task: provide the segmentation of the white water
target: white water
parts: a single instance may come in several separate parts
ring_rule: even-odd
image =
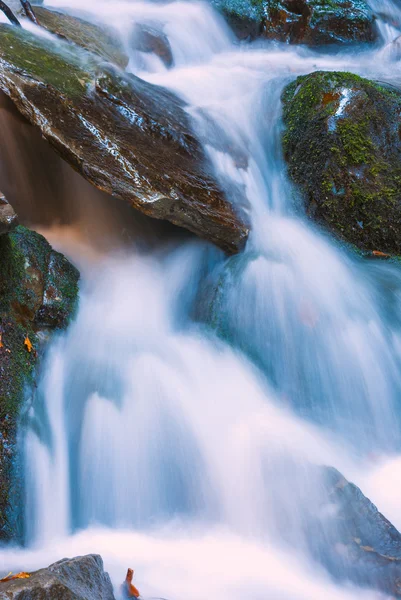
[[[333,56],[273,44],[237,45],[221,18],[206,4],[194,2],[159,3],[53,0],[52,5],[85,12],[117,28],[128,50],[130,30],[135,22],[146,22],[161,28],[171,41],[175,67],[169,70],[154,56],[131,52],[130,69],[141,77],[174,90],[188,102],[188,110],[222,181],[244,189],[254,227],[245,254],[228,260],[202,242],[163,245],[159,250],[117,249],[111,257],[76,243],[81,232],[49,232],[50,240],[71,255],[81,268],[83,279],[79,313],[68,333],[53,344],[34,406],[30,410],[31,425],[25,439],[27,484],[26,513],[28,548],[0,552],[0,570],[33,569],[70,554],[100,552],[117,588],[127,567],[135,566],[142,595],[180,600],[250,598],[293,600],[379,598],[377,593],[333,583],[323,568],[311,560],[303,530],[303,507],[318,501],[319,485],[308,464],[331,464],[355,481],[399,527],[397,508],[401,493],[394,481],[400,465],[400,274],[393,266],[358,262],[304,219],[293,202],[280,152],[280,93],[287,80],[316,69],[349,70],[382,80],[398,81],[401,69],[386,46],[397,33],[381,22],[384,43],[372,51],[349,51]],[[219,142],[222,137],[235,152],[227,154]]]

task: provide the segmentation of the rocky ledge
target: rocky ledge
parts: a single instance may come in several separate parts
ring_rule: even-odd
[[[79,273],[62,254],[54,251],[43,236],[22,226],[17,226],[10,232],[0,236],[0,441],[0,540],[18,536],[18,517],[15,513],[15,508],[21,505],[18,496],[20,489],[16,456],[16,436],[22,409],[32,396],[34,392],[39,363],[45,347],[45,342],[51,332],[66,327],[76,308]]]
[[[401,93],[398,89],[370,81],[349,73],[329,72],[316,72],[299,78],[288,86],[283,93],[284,123],[283,148],[290,176],[302,193],[308,215],[326,226],[342,238],[363,250],[377,251],[397,255],[401,255]]]
[[[108,574],[104,572],[102,557],[98,555],[88,555],[81,557],[61,560],[44,569],[29,574],[24,578],[11,580],[7,582],[0,583],[0,600],[30,600],[115,600],[112,585]]]
[[[184,103],[167,90],[150,84],[132,75],[126,75],[101,62],[97,56],[59,39],[54,41],[35,36],[20,28],[4,24],[0,28],[0,89],[9,96],[23,116],[40,129],[43,135],[60,155],[96,187],[131,203],[133,207],[154,218],[165,219],[211,241],[229,253],[234,253],[241,249],[247,238],[248,228],[244,220],[231,205],[214,177],[212,167],[192,130]]]
[[[374,42],[378,37],[375,16],[365,0],[212,0],[213,4],[221,11],[240,39],[249,37],[253,39],[260,37],[287,43],[305,44],[311,46]]]

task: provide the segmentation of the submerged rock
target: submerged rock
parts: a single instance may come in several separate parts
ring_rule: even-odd
[[[7,200],[4,195],[0,191],[0,235],[7,233],[17,226],[18,222],[18,218],[14,210]]]
[[[19,492],[11,486],[16,455],[16,433],[24,400],[33,393],[38,365],[44,347],[37,334],[39,330],[52,330],[66,327],[75,310],[77,298],[79,273],[64,256],[54,251],[42,235],[18,225],[13,232],[0,236],[0,439],[0,538],[8,538],[16,535],[13,511],[19,504],[12,495]]]
[[[312,46],[330,44],[335,44],[371,42],[377,39],[378,34],[373,13],[365,0],[213,0],[214,4],[221,10],[241,39],[249,35],[253,38],[261,36],[266,38],[288,43],[306,44]]]
[[[173,58],[171,46],[167,37],[157,25],[137,23],[134,27],[131,36],[131,47],[135,50],[146,53],[152,53],[159,57],[166,67],[171,67],[173,64]]]
[[[47,600],[115,600],[112,585],[108,574],[104,570],[102,558],[98,555],[88,555],[81,557],[61,560],[44,569],[31,573],[28,578],[14,580],[0,584],[0,600],[24,600],[28,599]]]
[[[342,238],[363,250],[373,250],[400,255],[401,248],[401,92],[396,89],[375,83],[348,73],[317,72],[310,75],[300,77],[286,88],[282,97],[284,108],[284,125],[283,146],[291,177],[303,193],[308,214],[328,227]]]
[[[359,585],[378,589],[397,598],[401,598],[401,535],[397,530],[378,510],[356,485],[346,480],[336,469],[325,467],[321,471],[323,478],[323,493],[320,505],[308,521],[312,552],[329,570],[336,577],[348,579]],[[320,519],[315,519],[318,513]]]
[[[10,25],[0,25],[0,87],[13,101],[21,113],[33,124],[40,128],[44,136],[59,154],[96,187],[127,201],[146,215],[167,220],[213,242],[228,252],[236,252],[244,245],[249,229],[234,210],[214,178],[211,166],[200,144],[194,136],[183,103],[167,90],[150,84],[134,76],[120,74],[95,60],[94,55],[76,51],[71,45],[47,41]]]

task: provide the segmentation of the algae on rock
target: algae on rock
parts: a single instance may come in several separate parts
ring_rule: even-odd
[[[22,226],[18,226],[13,232],[0,236],[0,439],[0,539],[6,539],[15,536],[14,526],[11,522],[12,507],[17,504],[12,494],[18,494],[18,486],[12,486],[13,471],[16,466],[16,434],[23,404],[33,393],[39,362],[44,349],[37,334],[40,329],[49,331],[65,328],[75,311],[78,294],[78,285],[79,273],[62,254],[54,251],[43,236]]]
[[[283,136],[283,147],[291,178],[299,187],[303,194],[308,215],[324,224],[341,237],[362,250],[376,250],[392,254],[401,255],[401,92],[394,88],[369,81],[351,73],[331,72],[316,72],[299,78],[286,87],[282,96],[285,128]]]

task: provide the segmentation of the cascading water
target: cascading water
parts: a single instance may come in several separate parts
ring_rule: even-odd
[[[27,549],[1,551],[0,558],[6,569],[22,562],[25,570],[64,555],[99,551],[117,586],[128,564],[136,566],[142,593],[178,599],[259,597],[284,600],[379,598],[379,593],[333,584],[324,570],[311,559],[303,526],[303,508],[313,506],[319,494],[319,477],[310,465],[332,464],[365,488],[397,526],[397,490],[386,483],[399,468],[400,432],[398,400],[401,392],[400,273],[394,266],[365,263],[349,255],[306,220],[286,177],[280,144],[280,94],[285,84],[297,75],[315,70],[347,70],[390,81],[400,79],[401,67],[384,46],[395,37],[398,8],[388,0],[385,11],[394,19],[380,22],[385,43],[373,50],[331,55],[270,44],[236,46],[226,25],[207,4],[195,2],[160,3],[53,0],[52,5],[114,25],[128,49],[133,23],[151,23],[168,35],[175,66],[168,70],[157,57],[131,51],[130,70],[151,82],[168,87],[188,101],[187,109],[225,188],[244,190],[253,227],[245,253],[228,259],[202,241],[166,242],[156,249],[151,243],[128,248],[116,245],[113,253],[77,252],[77,244],[56,230],[47,234],[78,262],[83,276],[79,314],[67,334],[53,342],[25,434]],[[228,155],[218,142],[222,135],[232,150]]]

